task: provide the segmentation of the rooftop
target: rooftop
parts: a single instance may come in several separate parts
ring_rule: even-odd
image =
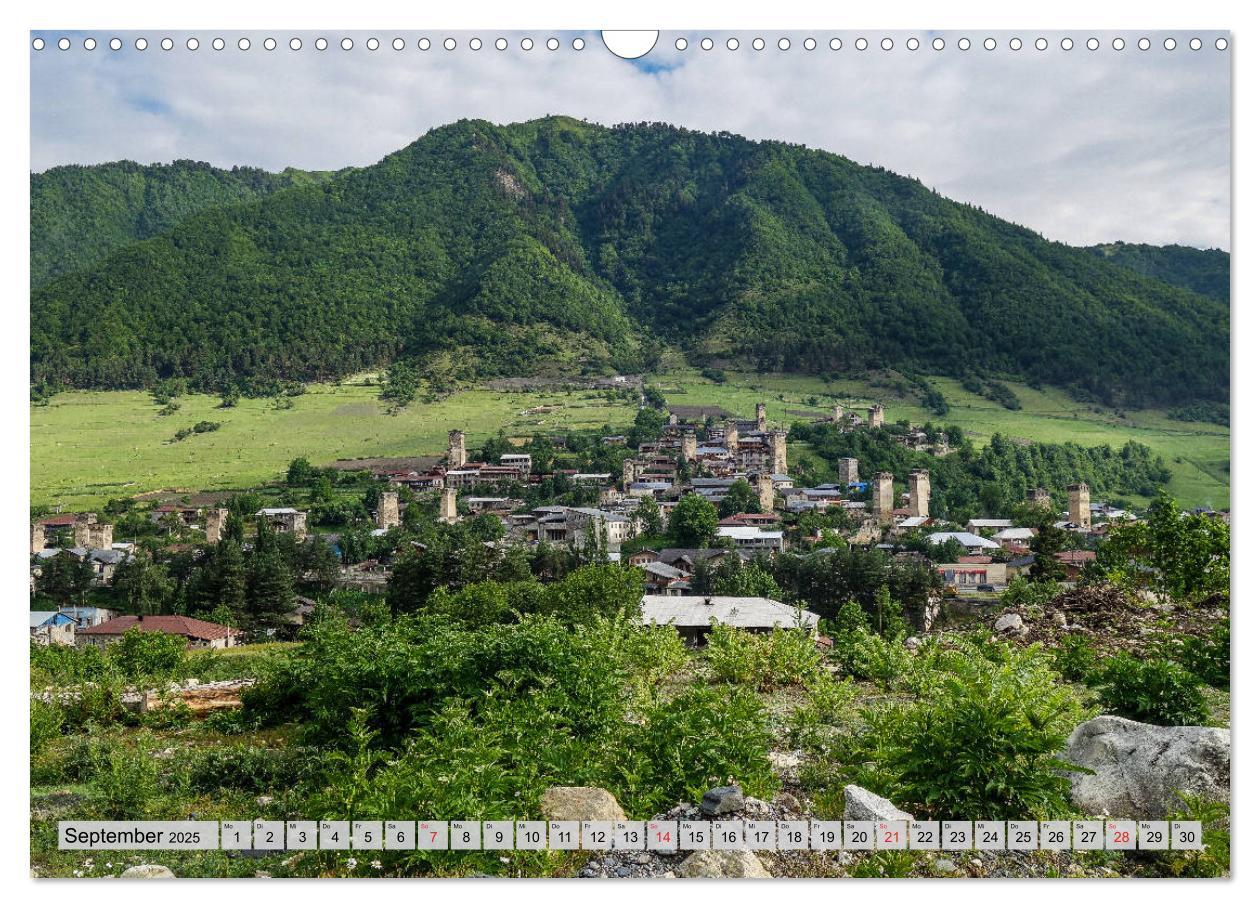
[[[714,621],[727,626],[747,628],[797,627],[816,628],[820,616],[807,610],[799,610],[773,599],[758,597],[646,595],[641,602],[642,614],[641,622],[645,624],[670,624],[681,627],[707,627]]]
[[[153,631],[177,635],[196,640],[215,640],[236,635],[239,631],[229,627],[185,616],[168,615],[152,616],[142,616],[126,615],[80,631],[83,635],[120,636],[135,626],[144,632]]]

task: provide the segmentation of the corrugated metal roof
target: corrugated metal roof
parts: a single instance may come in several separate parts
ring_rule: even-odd
[[[799,610],[778,601],[762,597],[696,596],[678,596],[648,595],[643,597],[641,624],[670,624],[681,627],[708,627],[714,620],[723,625],[746,628],[797,627],[816,628],[820,616],[807,610]]]

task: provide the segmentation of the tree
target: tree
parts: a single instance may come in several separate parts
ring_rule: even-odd
[[[1029,575],[1034,581],[1061,580],[1066,576],[1066,568],[1056,557],[1058,553],[1066,549],[1070,538],[1066,531],[1056,526],[1053,515],[1045,514],[1037,527],[1037,533],[1030,545],[1030,549],[1034,557],[1034,561],[1029,570]]]
[[[269,624],[293,610],[294,604],[293,576],[289,564],[284,557],[273,531],[264,524],[260,523],[254,551],[250,560],[248,609],[252,617],[259,623]]]
[[[670,536],[681,547],[702,547],[708,543],[717,530],[718,516],[716,506],[693,492],[683,496],[669,515],[668,527]]]
[[[142,615],[162,614],[165,610],[174,589],[174,584],[165,565],[156,563],[149,554],[140,551],[132,558],[122,563],[115,572],[113,579],[113,590],[126,605],[128,613]]]
[[[641,498],[632,515],[640,523],[643,528],[642,532],[649,535],[656,535],[661,532],[663,524],[660,508],[653,496],[648,495]]]
[[[85,558],[80,558],[68,550],[62,550],[51,558],[42,560],[41,572],[37,582],[38,591],[52,599],[61,607],[73,605],[82,605],[91,586],[94,576],[90,562]]]
[[[755,513],[760,511],[760,499],[751,484],[745,478],[739,478],[730,487],[727,495],[719,505],[719,513],[721,517],[729,517],[735,514],[744,513]]]
[[[286,481],[289,486],[299,487],[309,485],[318,473],[306,457],[298,457],[291,461],[287,470]]]
[[[760,565],[753,563],[744,564],[737,558],[731,556],[723,559],[712,573],[710,584],[712,593],[717,595],[782,599],[783,593],[771,574]]]
[[[1162,492],[1149,507],[1144,522],[1135,522],[1114,527],[1099,549],[1097,564],[1090,574],[1101,574],[1131,586],[1150,584],[1171,596],[1191,599],[1207,595],[1228,593],[1230,572],[1230,527],[1225,522],[1207,514],[1183,514],[1169,496]]]

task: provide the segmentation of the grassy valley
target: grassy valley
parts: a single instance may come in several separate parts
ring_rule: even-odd
[[[629,424],[635,405],[594,390],[521,391],[463,390],[433,404],[414,403],[392,416],[379,398],[379,388],[359,378],[339,384],[317,384],[293,399],[292,409],[277,409],[271,399],[242,399],[236,407],[220,410],[218,396],[181,396],[179,411],[164,417],[149,394],[126,391],[61,393],[47,406],[31,407],[31,503],[73,509],[100,506],[105,500],[169,488],[199,490],[240,488],[274,479],[298,455],[323,464],[341,458],[440,455],[449,428],[464,428],[472,446],[503,429],[510,435]],[[652,376],[671,404],[710,404],[750,416],[758,400],[767,402],[771,422],[790,422],[804,412],[824,412],[837,394],[842,401],[883,401],[889,421],[956,423],[980,443],[996,433],[1034,441],[1121,445],[1132,438],[1161,455],[1174,475],[1168,490],[1186,504],[1229,505],[1229,428],[1210,424],[1173,421],[1160,411],[1114,411],[1079,403],[1059,392],[1013,385],[1023,408],[1015,412],[963,389],[956,380],[932,378],[951,406],[946,417],[933,417],[914,395],[868,381],[828,381],[797,376],[732,373],[720,384],[687,370]],[[222,423],[220,430],[170,442],[176,431],[204,420]],[[803,446],[792,445],[791,460],[810,455]]]

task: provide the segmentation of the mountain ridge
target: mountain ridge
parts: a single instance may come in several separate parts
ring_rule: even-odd
[[[212,389],[251,377],[326,378],[401,359],[442,360],[454,377],[530,373],[546,362],[589,371],[643,368],[668,345],[697,359],[736,359],[777,371],[846,372],[882,366],[945,374],[1010,375],[1067,387],[1106,401],[1153,402],[1222,398],[1228,393],[1228,305],[1038,235],[934,192],[915,180],[800,146],[646,123],[606,127],[557,116],[505,126],[467,119],[435,129],[377,163],[191,214],[169,229],[112,250],[104,259],[35,288],[32,299],[32,381],[90,387],[135,387],[177,374]],[[87,310],[107,317],[83,322]]]

